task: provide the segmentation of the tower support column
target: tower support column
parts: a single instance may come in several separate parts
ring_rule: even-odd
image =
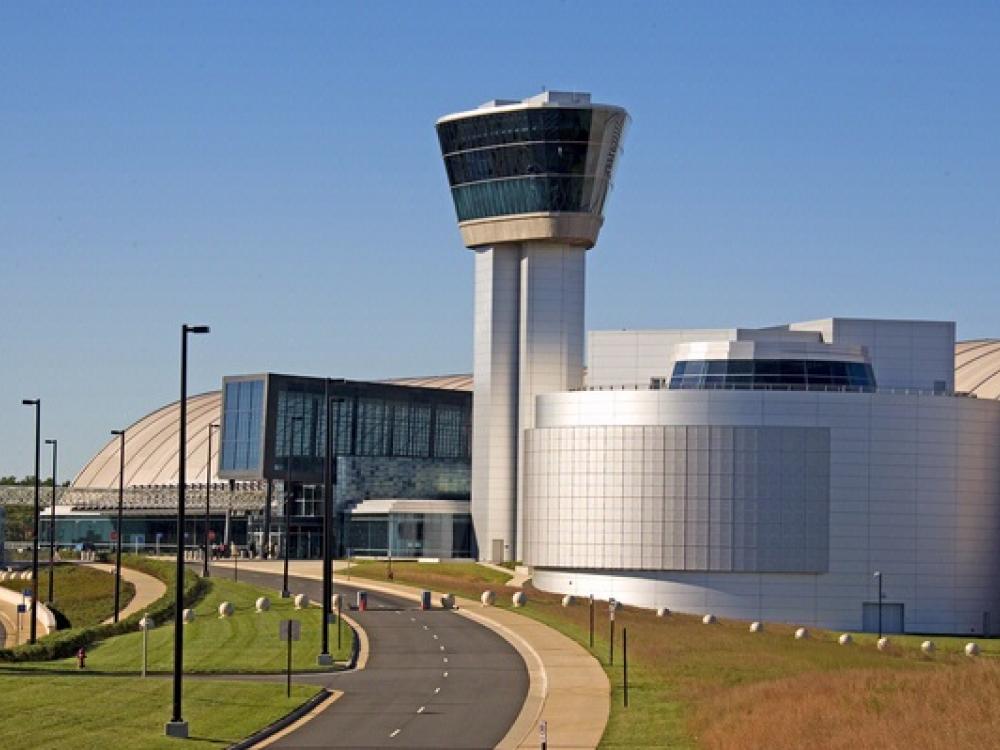
[[[471,511],[480,559],[500,562],[513,559],[515,552],[517,423],[518,415],[518,354],[520,246],[512,244],[477,249],[475,258],[474,369]]]

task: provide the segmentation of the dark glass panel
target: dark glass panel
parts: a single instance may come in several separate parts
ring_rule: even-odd
[[[584,201],[584,177],[538,177],[484,182],[459,186],[452,189],[453,196],[459,221],[513,214],[541,212],[578,212],[587,210]]]
[[[582,176],[585,172],[588,144],[551,142],[495,147],[463,152],[446,157],[445,163],[450,186],[487,180],[530,175],[553,174]]]
[[[448,121],[437,126],[442,153],[446,155],[459,151],[498,145],[531,141],[588,141],[590,134],[592,113],[591,109],[549,108],[538,107],[486,115],[476,115],[460,120]]]

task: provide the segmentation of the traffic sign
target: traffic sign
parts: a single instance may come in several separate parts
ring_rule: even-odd
[[[281,620],[279,624],[279,639],[296,641],[300,640],[301,626],[301,622],[297,620],[289,619],[285,620]]]
[[[110,540],[114,542],[115,541],[117,541],[118,537],[118,532],[116,531],[111,531],[110,534]]]
[[[25,604],[17,604],[17,612],[18,614],[22,614],[26,612],[27,608]]]

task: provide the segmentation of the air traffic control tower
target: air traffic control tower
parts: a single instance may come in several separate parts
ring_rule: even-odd
[[[588,93],[547,91],[522,101],[493,100],[473,110],[442,117],[436,125],[463,242],[476,252],[475,287],[473,436],[471,509],[480,558],[495,561],[519,559],[521,528],[521,462],[523,431],[534,425],[536,395],[580,388],[583,383],[585,252],[596,243],[628,117],[621,107],[592,103]]]

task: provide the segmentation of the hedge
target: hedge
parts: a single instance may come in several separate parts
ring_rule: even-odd
[[[57,631],[39,640],[33,645],[23,645],[10,649],[0,649],[0,662],[47,661],[74,656],[81,647],[88,647],[99,641],[139,629],[139,622],[146,613],[159,623],[173,619],[175,611],[175,566],[173,562],[168,563],[134,555],[124,555],[122,567],[127,567],[152,575],[166,584],[166,592],[143,612],[137,612],[119,622]],[[209,589],[209,582],[185,568],[183,603],[185,607],[191,607],[206,595]]]

